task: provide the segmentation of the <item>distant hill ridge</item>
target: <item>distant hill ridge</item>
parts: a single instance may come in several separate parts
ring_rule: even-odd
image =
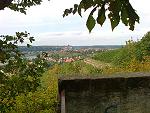
[[[19,50],[24,51],[45,51],[54,50],[58,51],[66,47],[67,46],[33,46],[29,48],[25,46],[19,46]],[[92,46],[69,46],[73,48],[71,49],[79,49],[84,48],[82,49],[94,48],[92,49],[96,48],[109,49],[121,48],[123,45],[96,45]]]

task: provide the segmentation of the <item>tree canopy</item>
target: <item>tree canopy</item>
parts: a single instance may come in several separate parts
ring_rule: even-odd
[[[34,37],[30,36],[30,34],[26,32],[16,32],[16,35],[12,36],[8,35],[4,35],[0,36],[0,112],[4,113],[14,107],[15,99],[17,95],[23,94],[27,94],[29,92],[35,92],[40,84],[40,78],[45,70],[47,66],[47,64],[44,59],[43,60],[40,56],[35,59],[31,63],[31,61],[25,58],[24,59],[24,54],[19,50],[18,43],[23,43],[25,39],[28,39],[30,42],[31,44],[34,40]],[[27,44],[28,47],[31,45]]]
[[[98,24],[102,26],[106,19],[107,19],[107,15],[110,21],[112,30],[122,21],[122,23],[126,26],[128,26],[130,30],[134,30],[135,24],[136,22],[139,23],[139,17],[135,10],[130,3],[129,0],[80,0],[82,1],[78,4],[74,4],[74,6],[73,8],[65,9],[63,16],[63,17],[67,16],[72,13],[73,14],[78,13],[82,18],[82,9],[85,13],[89,8],[91,11],[87,20],[86,25],[90,33],[96,24]],[[42,0],[16,0],[18,1],[12,0],[0,0],[0,10],[4,9],[6,7],[11,9],[12,10],[20,12],[26,14],[26,12],[27,8],[36,5],[40,5],[42,2]],[[97,16],[96,18],[93,16],[95,12],[96,14],[97,12]]]
[[[42,1],[43,0],[0,0],[0,10],[2,10],[6,7],[11,9],[12,10],[20,12],[26,14],[27,7],[30,7],[36,5],[40,5]]]

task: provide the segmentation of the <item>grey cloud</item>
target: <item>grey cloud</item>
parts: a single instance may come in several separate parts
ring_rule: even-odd
[[[63,36],[65,34],[63,33],[51,33],[53,34],[49,34],[49,36]]]

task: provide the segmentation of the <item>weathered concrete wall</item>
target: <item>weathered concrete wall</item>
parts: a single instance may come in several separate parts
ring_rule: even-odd
[[[60,92],[65,90],[65,113],[150,113],[150,74],[136,74],[136,76],[129,75],[129,76],[125,78],[120,76],[118,77],[111,77],[91,78],[77,79],[79,78],[71,79],[66,79],[60,80],[59,87]]]

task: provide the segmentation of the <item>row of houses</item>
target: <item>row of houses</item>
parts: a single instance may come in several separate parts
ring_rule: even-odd
[[[69,62],[67,63],[72,62],[79,60],[81,60],[81,56],[77,56],[75,57],[67,57],[56,59],[49,57],[45,58],[47,61],[52,62],[56,62],[60,63],[67,62],[65,63]]]

